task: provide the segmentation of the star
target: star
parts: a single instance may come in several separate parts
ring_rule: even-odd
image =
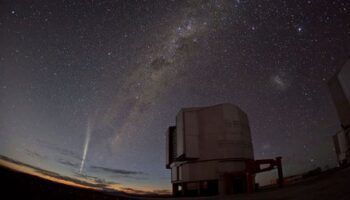
[[[301,27],[297,27],[297,30],[300,34],[303,30],[303,28]]]

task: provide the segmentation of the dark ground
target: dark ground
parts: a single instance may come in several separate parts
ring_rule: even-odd
[[[113,195],[101,192],[73,187],[57,183],[27,174],[16,172],[6,168],[0,167],[0,188],[1,194],[0,199],[30,199],[65,200],[78,199],[89,200],[100,199],[98,200],[135,199],[164,199],[166,198],[146,197],[136,197],[128,196],[122,193]],[[281,189],[274,189],[264,190],[251,194],[234,195],[225,197],[212,197],[190,198],[181,198],[185,200],[194,199],[202,200],[205,199],[209,200],[220,199],[255,200],[289,200],[293,199],[322,200],[350,200],[350,168],[342,169],[328,171],[316,176],[313,176],[301,181],[301,182],[289,185]]]
[[[248,195],[238,195],[234,198],[222,198],[224,199],[247,200],[308,200],[350,200],[350,169],[349,167],[345,169],[335,169],[324,172],[318,175],[308,177],[295,184],[289,185],[281,189],[276,189],[263,191]]]
[[[87,200],[96,200],[94,199],[103,200],[116,200],[133,199],[137,197],[130,197],[124,194],[116,194],[114,195],[92,190],[79,188],[57,183],[24,173],[14,171],[0,166],[0,189],[1,193],[0,200],[13,199],[32,199],[39,200],[43,199],[48,200],[74,200],[78,199]]]

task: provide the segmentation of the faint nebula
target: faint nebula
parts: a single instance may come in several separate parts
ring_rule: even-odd
[[[271,77],[272,84],[279,90],[284,91],[288,88],[288,84],[286,80],[282,79],[283,78],[279,75],[275,75]]]

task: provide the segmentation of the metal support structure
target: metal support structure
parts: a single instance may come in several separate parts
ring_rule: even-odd
[[[217,184],[208,184],[210,181],[205,180],[201,181],[194,181],[191,183],[198,183],[199,186],[195,192],[191,196],[215,195],[216,194],[215,190],[220,194],[230,194],[234,193],[233,188],[227,188],[227,185],[223,183],[230,182],[230,178],[235,177],[239,177],[245,179],[242,183],[244,183],[244,191],[247,193],[253,193],[255,190],[254,176],[258,173],[264,172],[272,170],[277,169],[278,178],[277,179],[277,183],[279,187],[283,187],[284,183],[283,173],[282,166],[282,157],[277,157],[274,159],[262,159],[258,160],[239,158],[234,158],[222,159],[221,162],[245,162],[245,166],[246,166],[245,170],[231,173],[225,173],[221,175],[222,179]],[[187,196],[187,184],[192,182],[187,182],[185,183],[173,183],[173,192],[174,196]],[[204,192],[203,188],[210,188],[215,185],[219,188],[208,191]],[[205,161],[199,161],[202,162],[207,162],[211,160],[207,160]],[[206,184],[206,187],[203,187],[203,184]],[[189,163],[196,161],[188,161]],[[262,165],[269,165],[265,167]],[[224,184],[222,185],[217,185],[218,184]]]
[[[277,183],[279,187],[283,187],[284,183],[283,173],[282,166],[282,157],[277,157],[274,159],[268,159],[254,160],[250,160],[246,162],[247,164],[247,173],[255,174],[272,170],[277,168],[278,176]],[[266,164],[270,166],[262,168],[262,165],[266,165]],[[251,187],[250,185],[248,188]]]

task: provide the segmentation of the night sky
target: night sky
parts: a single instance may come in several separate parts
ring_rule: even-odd
[[[117,186],[129,190],[154,190],[158,191],[170,189],[170,173],[165,167],[165,133],[168,126],[174,125],[177,112],[184,107],[206,106],[225,102],[236,104],[248,114],[252,133],[255,155],[256,159],[283,156],[285,175],[299,173],[318,167],[332,167],[337,164],[331,136],[341,128],[327,86],[327,81],[343,65],[350,53],[350,0],[277,0],[155,1],[43,0],[29,1],[0,0],[0,155],[52,172],[59,176],[96,183],[96,186],[107,187]],[[269,180],[274,177],[268,175],[257,180]]]

